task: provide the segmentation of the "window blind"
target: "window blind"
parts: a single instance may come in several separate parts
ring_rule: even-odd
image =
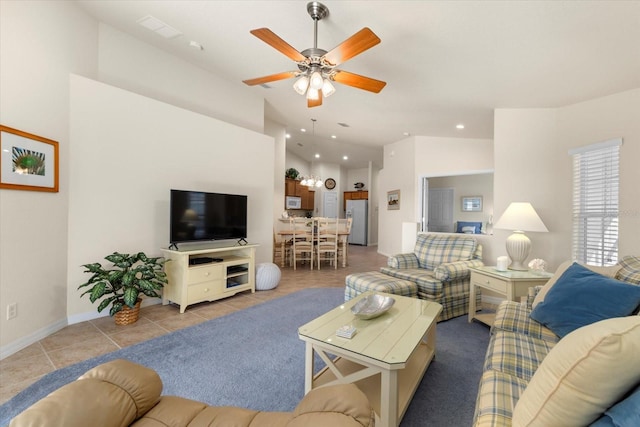
[[[601,266],[614,265],[618,259],[619,173],[619,148],[622,143],[622,139],[616,139],[572,150],[568,152],[573,156],[573,258],[577,261],[592,265]]]

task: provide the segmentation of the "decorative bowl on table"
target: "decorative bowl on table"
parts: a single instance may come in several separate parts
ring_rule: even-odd
[[[363,298],[354,305],[351,309],[352,313],[357,317],[361,319],[372,319],[381,315],[390,309],[394,305],[395,301],[392,297],[375,294],[369,295]]]

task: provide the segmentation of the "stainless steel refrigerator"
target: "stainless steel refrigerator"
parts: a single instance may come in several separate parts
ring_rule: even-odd
[[[348,244],[367,245],[368,217],[368,200],[346,200],[346,218],[352,218],[351,232],[348,238]]]

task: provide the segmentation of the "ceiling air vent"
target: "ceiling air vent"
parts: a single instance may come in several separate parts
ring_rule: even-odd
[[[144,17],[139,19],[137,23],[146,28],[157,33],[165,38],[169,39],[177,37],[182,35],[182,33],[174,28],[170,26],[156,18],[150,15]]]
[[[343,127],[349,127],[351,126],[345,123],[336,123],[339,125]]]

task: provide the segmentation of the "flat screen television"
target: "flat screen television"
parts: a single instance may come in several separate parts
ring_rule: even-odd
[[[177,243],[187,242],[236,239],[242,242],[247,236],[247,195],[225,194],[171,189],[170,198],[170,241],[173,246]]]

